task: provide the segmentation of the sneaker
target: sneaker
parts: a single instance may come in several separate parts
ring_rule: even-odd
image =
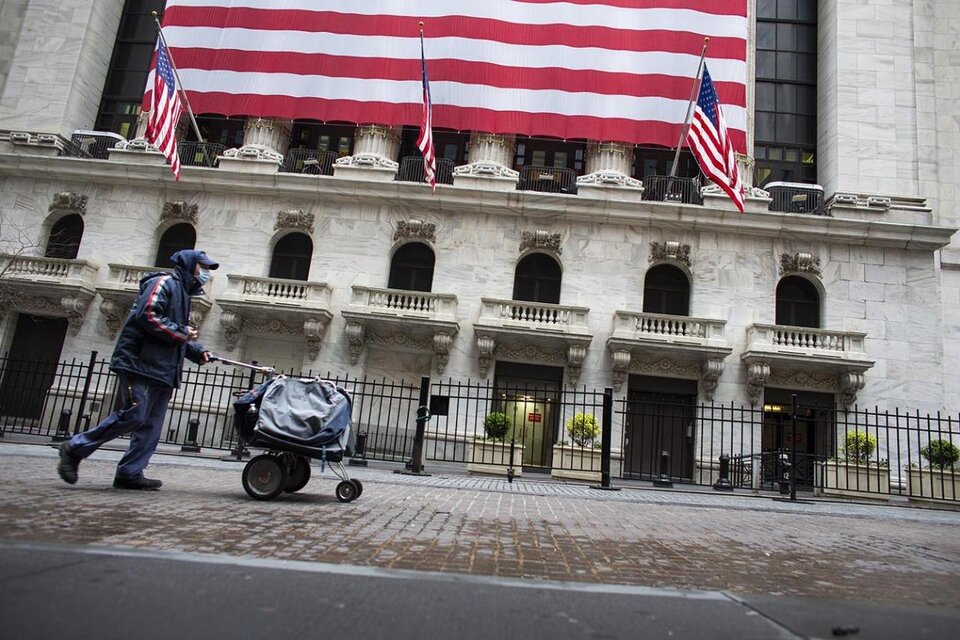
[[[148,478],[142,476],[130,478],[116,476],[113,483],[113,487],[117,489],[134,490],[158,490],[162,485],[162,481]]]
[[[81,458],[71,454],[69,450],[68,442],[63,442],[59,448],[59,462],[57,468],[58,473],[62,480],[69,484],[76,484],[78,477],[78,468]]]

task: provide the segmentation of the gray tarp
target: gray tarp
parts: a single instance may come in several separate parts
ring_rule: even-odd
[[[326,380],[282,377],[274,381],[267,390],[260,404],[258,427],[263,432],[309,446],[327,446],[346,443],[351,419],[351,406],[348,394]]]

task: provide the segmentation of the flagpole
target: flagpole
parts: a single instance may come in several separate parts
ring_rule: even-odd
[[[699,90],[701,76],[704,65],[705,55],[710,38],[705,37],[696,75],[688,104],[688,107],[671,169],[670,178],[675,177],[681,150],[687,136],[693,105]]]
[[[158,13],[155,11],[151,11],[151,15],[157,24],[159,36],[168,52],[168,58],[174,74],[176,78],[177,85],[185,104],[195,133],[199,142],[203,144],[204,140],[201,134],[188,99],[179,76],[177,69],[164,36],[161,25],[158,19]],[[206,155],[206,150],[204,146],[203,150],[205,159],[209,160]]]

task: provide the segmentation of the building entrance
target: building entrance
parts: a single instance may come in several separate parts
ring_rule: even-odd
[[[3,376],[0,382],[0,413],[5,420],[12,419],[22,423],[32,423],[40,420],[46,395],[54,380],[68,325],[67,320],[62,318],[51,318],[19,314],[8,354],[3,363]]]
[[[761,442],[761,484],[764,488],[775,489],[780,486],[780,482],[788,479],[788,471],[791,458],[795,455],[796,459],[795,477],[798,490],[813,490],[816,464],[834,455],[836,446],[833,421],[834,398],[831,394],[767,388],[764,397],[764,418]],[[793,416],[793,397],[796,392],[796,420]]]
[[[558,431],[560,393],[562,388],[563,368],[504,362],[497,362],[495,372],[495,410],[504,412],[511,421],[511,430],[506,437],[508,442],[512,437],[516,443],[524,446],[522,462],[524,470],[549,470],[552,464],[552,450]]]
[[[624,423],[624,436],[623,473],[626,478],[649,479],[659,477],[662,452],[669,452],[670,477],[679,481],[693,479],[694,455],[694,428],[697,393],[696,381],[658,378],[642,376],[630,376]]]

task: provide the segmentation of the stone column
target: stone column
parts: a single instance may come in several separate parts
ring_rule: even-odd
[[[220,160],[220,167],[231,170],[259,173],[276,173],[282,164],[289,144],[292,127],[292,120],[261,118],[248,118],[245,125],[243,146],[225,151]]]
[[[642,182],[630,177],[632,149],[630,145],[614,142],[600,142],[592,141],[587,143],[586,168],[586,174],[577,178],[578,192],[585,187],[589,190],[596,188],[625,188],[642,190]]]
[[[480,132],[472,132],[468,149],[471,163],[455,168],[453,172],[455,184],[507,191],[514,190],[520,173],[511,169],[516,151],[516,137],[512,135],[499,135]]]
[[[400,127],[390,127],[382,125],[369,124],[357,126],[353,155],[337,159],[334,164],[334,175],[371,180],[392,181],[396,175],[399,165],[397,161],[401,142]]]

